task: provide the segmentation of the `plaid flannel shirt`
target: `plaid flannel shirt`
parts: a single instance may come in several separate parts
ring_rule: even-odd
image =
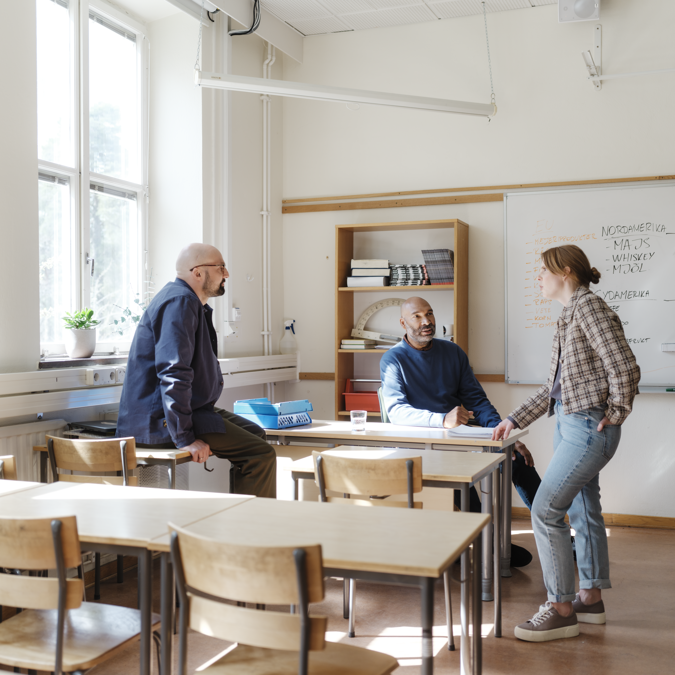
[[[617,314],[610,309],[604,300],[585,287],[579,286],[558,319],[553,341],[552,358],[548,382],[509,415],[519,428],[527,427],[547,411],[550,418],[554,413],[555,400],[550,397],[559,362],[561,369],[562,404],[566,415],[599,406],[606,406],[605,415],[612,424],[621,425],[630,413],[634,398],[638,392],[640,369],[626,340],[621,322]]]

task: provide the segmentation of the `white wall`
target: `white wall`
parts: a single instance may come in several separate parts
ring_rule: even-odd
[[[150,57],[149,78],[150,139],[149,168],[150,203],[149,208],[149,264],[156,291],[175,278],[175,260],[180,249],[188,243],[202,241],[202,103],[201,90],[194,86],[194,64],[196,52],[198,22],[187,14],[181,12],[149,24]]]
[[[0,15],[4,33],[0,42],[0,90],[3,94],[0,109],[0,231],[2,243],[0,250],[0,355],[0,372],[18,372],[36,369],[40,354],[39,333],[37,135],[36,54],[35,2],[3,2]]]
[[[605,82],[600,93],[587,81],[580,52],[593,46],[594,23],[558,24],[556,6],[488,14],[494,80],[499,112],[492,122],[467,117],[371,107],[352,112],[343,105],[286,99],[284,103],[284,198],[453,187],[668,174],[673,174],[675,88],[674,75],[649,76]],[[334,228],[336,224],[459,217],[470,225],[470,360],[477,373],[504,373],[503,222],[502,203],[284,215],[284,305],[298,320],[303,371],[333,371],[334,292],[333,285]],[[488,101],[490,92],[482,15],[419,25],[306,38],[304,64],[285,60],[285,79],[475,101]],[[641,395],[625,427],[620,452],[603,473],[603,507],[606,512],[675,517],[675,501],[670,485],[675,455],[663,421],[672,416],[673,400],[665,395]],[[611,73],[672,67],[675,62],[675,43],[672,39],[675,5],[671,0],[615,1],[602,3],[603,72]],[[312,398],[317,417],[333,417],[333,382],[304,382],[287,388],[288,398]],[[552,422],[541,420],[531,427],[529,444],[542,474],[551,457]],[[488,384],[485,391],[504,416],[533,391],[533,387]]]
[[[230,250],[228,264],[231,276],[227,301],[229,307],[238,306],[242,313],[238,336],[225,338],[225,356],[245,356],[262,354],[262,218],[262,145],[263,129],[262,102],[259,95],[231,93],[230,143],[231,203],[228,234]],[[283,298],[282,259],[278,252],[281,246],[281,203],[283,182],[281,145],[282,117],[281,100],[272,98],[272,160],[271,248],[273,252],[271,278],[273,313],[272,317],[273,339],[276,354],[283,327],[282,308]],[[252,35],[232,38],[232,53],[231,74],[259,77],[263,76],[263,63],[267,55],[266,45],[259,37]],[[283,78],[282,60],[279,55],[273,67],[272,78]],[[233,22],[232,29],[238,29],[239,25]]]

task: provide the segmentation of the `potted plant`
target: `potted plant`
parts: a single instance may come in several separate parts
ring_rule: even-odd
[[[65,346],[67,354],[71,358],[87,358],[91,357],[95,350],[96,344],[96,326],[101,322],[92,318],[93,310],[86,308],[72,314],[68,313],[63,318],[65,325]]]

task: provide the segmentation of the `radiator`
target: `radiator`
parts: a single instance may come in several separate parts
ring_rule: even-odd
[[[16,463],[18,480],[31,481],[39,481],[40,477],[39,470],[39,453],[33,451],[33,446],[46,444],[46,434],[61,437],[67,426],[67,421],[60,419],[55,420],[41,421],[19,425],[0,427],[0,455],[14,455]]]

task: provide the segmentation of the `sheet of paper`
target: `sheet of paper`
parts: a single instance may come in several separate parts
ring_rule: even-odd
[[[461,426],[446,430],[448,434],[461,437],[484,438],[491,438],[493,430],[492,428],[477,427],[464,425],[459,425]]]

